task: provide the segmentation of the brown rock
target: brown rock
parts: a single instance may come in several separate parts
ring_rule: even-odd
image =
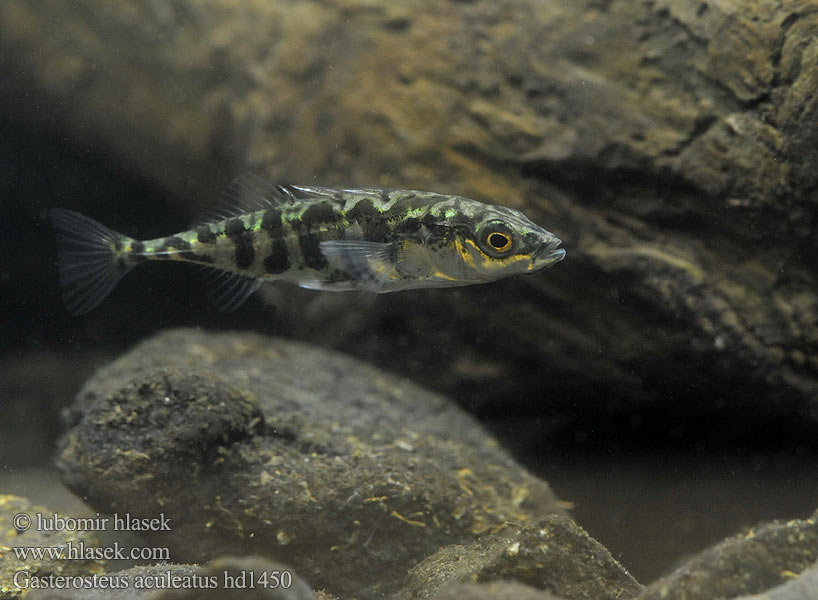
[[[814,600],[818,586],[818,564],[803,572],[796,577],[789,575],[789,580],[776,587],[764,592],[750,596],[743,596],[734,600]]]
[[[614,600],[634,597],[643,589],[611,555],[608,551],[571,520],[560,515],[553,515],[519,528],[511,526],[492,533],[468,545],[453,545],[443,548],[413,568],[410,572],[403,590],[395,596],[395,600],[410,600],[433,597],[437,594],[447,595],[446,587],[455,583],[479,583],[500,580],[511,580],[542,590],[546,590],[570,600]]]
[[[701,600],[719,598],[733,598],[739,596],[762,593],[780,584],[790,581],[815,563],[818,558],[818,512],[808,519],[784,522],[776,521],[759,525],[720,543],[690,560],[667,576],[653,583],[639,596],[639,600]],[[788,596],[778,596],[770,590],[770,598],[785,598]],[[791,590],[799,589],[803,582]]]
[[[443,588],[438,594],[434,596],[433,600],[561,600],[558,597],[530,586],[511,581],[500,581],[480,584],[458,584]]]
[[[166,515],[170,531],[144,532],[155,545],[170,548],[173,561],[203,562],[223,553],[257,553],[286,562],[313,585],[344,597],[383,598],[399,586],[408,568],[445,544],[468,542],[503,523],[522,523],[563,509],[547,485],[520,467],[472,418],[444,398],[343,355],[295,342],[249,334],[209,334],[193,330],[174,330],[148,340],[95,375],[85,386],[67,417],[70,428],[61,441],[59,462],[66,484],[98,509],[151,519]]]

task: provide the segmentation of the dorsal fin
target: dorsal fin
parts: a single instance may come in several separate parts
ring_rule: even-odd
[[[220,221],[246,213],[269,208],[297,200],[288,187],[273,184],[262,177],[253,173],[246,173],[234,179],[222,194],[220,203],[214,208],[197,217],[193,224],[195,226]]]
[[[299,197],[316,198],[331,198],[338,199],[341,194],[351,194],[369,196],[379,198],[384,194],[382,193],[392,191],[387,188],[331,188],[314,186],[296,185],[292,185],[287,187],[299,193]]]
[[[287,187],[273,184],[255,173],[246,173],[235,178],[222,194],[222,202],[229,202],[247,212],[254,210],[260,210],[281,204],[291,202],[295,200],[291,190]]]

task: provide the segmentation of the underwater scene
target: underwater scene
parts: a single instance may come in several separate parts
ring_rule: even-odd
[[[144,599],[420,600],[815,600],[818,596],[818,6],[816,0],[209,0],[2,0],[0,12],[0,600]]]

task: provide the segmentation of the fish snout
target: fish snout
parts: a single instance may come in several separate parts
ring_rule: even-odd
[[[559,247],[562,243],[561,239],[551,235],[541,246],[536,254],[532,258],[534,263],[545,263],[549,265],[561,261],[566,256],[566,251]]]

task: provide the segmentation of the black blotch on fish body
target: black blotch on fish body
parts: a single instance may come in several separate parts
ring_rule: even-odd
[[[277,209],[269,209],[264,212],[261,223],[261,229],[267,232],[271,238],[281,238],[283,230],[281,216],[281,211]]]
[[[280,239],[273,239],[271,243],[271,254],[264,259],[263,264],[266,273],[271,274],[278,274],[289,270],[289,262],[288,251],[285,242]]]
[[[399,222],[395,228],[395,232],[399,234],[411,234],[415,233],[419,231],[421,227],[421,222],[419,219],[412,217],[403,220]]]
[[[431,214],[426,214],[420,221],[430,234],[432,238],[444,242],[451,242],[459,235],[464,238],[474,239],[473,229],[469,221],[461,219],[460,221],[449,219],[444,220]]]
[[[436,217],[431,214],[426,214],[421,221],[422,225],[428,228],[432,228],[438,226],[440,223],[440,219]]]
[[[328,266],[328,262],[320,249],[320,241],[318,235],[311,233],[303,233],[299,235],[299,244],[305,265],[310,268],[320,270]]]
[[[379,214],[379,212],[374,206],[371,200],[366,198],[356,203],[346,214],[348,220],[360,222],[363,220],[370,219]]]
[[[224,233],[229,237],[240,234],[245,232],[246,230],[245,224],[239,219],[230,219],[225,223],[224,228]]]
[[[199,243],[204,244],[213,244],[216,242],[217,238],[216,234],[207,226],[202,226],[196,229],[197,239]]]
[[[239,219],[232,219],[226,222],[224,230],[226,234],[234,244],[235,248],[235,259],[236,266],[240,269],[246,269],[251,266],[255,258],[255,251],[252,234],[248,232],[244,223]]]
[[[363,236],[366,241],[381,242],[386,242],[391,231],[387,217],[373,206],[372,201],[368,198],[358,202],[355,206],[346,213],[347,219],[351,222],[357,222],[363,232]]]
[[[301,222],[303,226],[310,230],[316,225],[336,223],[343,218],[341,214],[335,211],[330,202],[321,202],[310,205],[304,212],[301,217]]]
[[[278,274],[287,271],[290,266],[288,250],[283,238],[282,212],[277,209],[269,209],[264,212],[261,222],[261,229],[267,232],[271,239],[269,255],[263,261],[263,265],[264,269],[267,274]]]
[[[249,233],[245,233],[233,238],[236,246],[235,255],[236,266],[241,269],[246,269],[251,266],[255,258],[255,250],[252,237]]]
[[[172,259],[174,254],[180,254],[191,251],[191,246],[187,241],[177,236],[171,236],[166,238],[156,250],[155,254],[156,258],[165,260]]]
[[[160,247],[160,250],[164,251],[171,250],[189,250],[190,246],[189,242],[177,236],[173,236],[166,238]]]
[[[131,243],[130,253],[128,259],[131,263],[137,263],[142,262],[147,260],[147,257],[143,254],[145,250],[144,243],[141,241],[136,240]]]

